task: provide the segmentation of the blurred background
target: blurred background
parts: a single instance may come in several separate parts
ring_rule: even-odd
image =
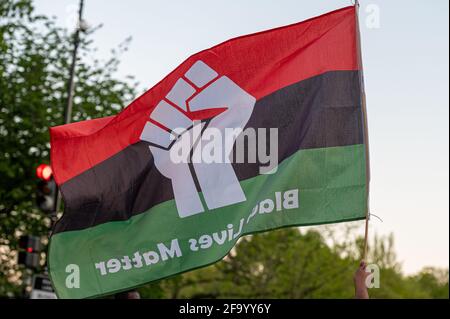
[[[368,261],[381,267],[380,286],[369,291],[372,298],[448,298],[449,232],[449,41],[449,3],[445,0],[383,1],[360,1],[360,21],[368,111],[371,167],[371,213],[369,251]],[[79,2],[75,0],[0,0],[0,297],[21,298],[29,294],[32,275],[45,271],[45,252],[55,190],[51,180],[46,181],[45,166],[41,166],[40,179],[36,175],[36,167],[49,163],[49,140],[48,127],[63,124],[78,15]],[[75,69],[72,122],[116,114],[135,98],[153,86],[190,55],[233,37],[293,23],[351,4],[351,1],[264,0],[226,1],[139,0],[127,1],[85,0]],[[213,265],[139,288],[142,298],[353,298],[352,276],[359,263],[364,222],[346,224],[286,229],[245,237],[224,260]]]

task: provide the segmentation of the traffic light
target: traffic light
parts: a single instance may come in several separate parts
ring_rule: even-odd
[[[50,165],[46,164],[40,164],[36,169],[36,176],[40,179],[46,181],[48,181],[52,179],[52,170]]]
[[[54,211],[55,207],[56,184],[53,178],[52,174],[52,170],[50,166],[46,164],[42,164],[37,167],[36,172],[37,176],[40,180],[37,185],[36,200],[37,206],[43,211],[48,213]]]
[[[20,236],[19,243],[19,248],[20,248],[18,256],[18,264],[24,265],[28,268],[32,268],[34,269],[40,266],[39,260],[40,262],[40,252],[42,249],[41,241],[39,237],[30,235]]]

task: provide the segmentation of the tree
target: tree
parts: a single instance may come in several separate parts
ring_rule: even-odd
[[[441,269],[433,267],[426,267],[418,274],[410,278],[413,282],[419,286],[422,291],[426,293],[429,297],[439,299],[449,299],[449,273],[448,269]]]
[[[8,293],[19,294],[20,272],[14,261],[18,237],[24,233],[45,236],[48,232],[49,218],[35,207],[34,196],[36,179],[33,172],[40,162],[49,162],[49,127],[63,124],[63,112],[67,97],[67,83],[72,47],[72,34],[65,29],[58,27],[52,19],[35,13],[31,0],[0,0],[0,147],[2,151],[0,157],[0,297]],[[75,81],[76,85],[73,110],[73,120],[77,121],[116,114],[136,95],[136,83],[131,83],[132,79],[119,80],[113,77],[119,62],[119,56],[126,48],[129,40],[125,41],[107,62],[95,59],[95,50],[91,38],[95,28],[82,34],[79,51],[81,56],[77,61]]]

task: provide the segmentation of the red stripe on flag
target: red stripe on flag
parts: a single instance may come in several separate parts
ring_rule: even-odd
[[[60,184],[92,167],[138,141],[143,127],[155,105],[165,97],[177,80],[198,60],[202,60],[220,74],[227,76],[257,99],[296,82],[333,70],[357,70],[356,27],[356,13],[353,5],[295,24],[240,37],[232,39],[191,56],[161,81],[142,95],[116,116],[70,124],[51,128],[51,147],[52,167],[56,181]]]

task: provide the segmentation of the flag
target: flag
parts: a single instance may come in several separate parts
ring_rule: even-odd
[[[117,115],[60,126],[51,128],[51,165],[65,203],[64,214],[56,224],[50,242],[48,264],[52,282],[59,298],[83,298],[107,295],[217,262],[227,255],[241,236],[288,226],[314,225],[364,219],[367,211],[368,185],[368,166],[365,118],[356,8],[352,5],[299,23],[232,39],[193,55]]]

